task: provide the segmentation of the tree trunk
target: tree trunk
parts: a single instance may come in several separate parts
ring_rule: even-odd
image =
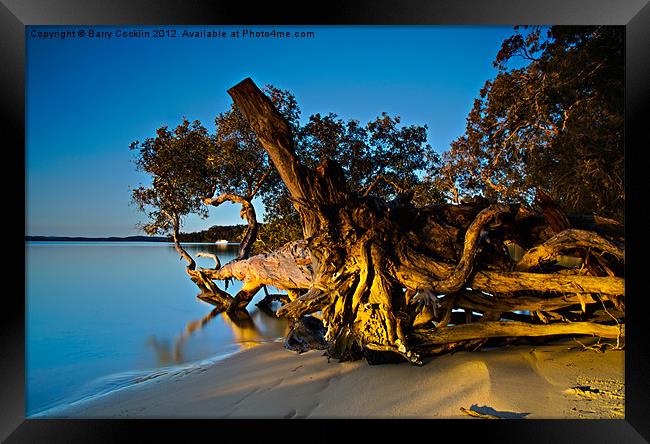
[[[604,306],[624,297],[624,280],[621,276],[623,248],[603,233],[575,231],[584,228],[571,220],[571,229],[556,235],[557,221],[540,214],[530,214],[514,206],[492,204],[480,198],[458,205],[443,204],[417,208],[411,202],[411,195],[403,192],[390,202],[371,196],[358,194],[348,188],[341,167],[328,159],[312,171],[301,164],[295,154],[290,127],[271,102],[249,78],[228,91],[237,106],[246,117],[290,193],[302,222],[305,242],[287,245],[281,251],[233,262],[218,270],[202,271],[210,279],[241,279],[249,290],[268,284],[303,294],[281,308],[277,314],[296,318],[322,310],[329,356],[344,360],[364,357],[375,360],[380,353],[396,354],[413,363],[421,363],[420,355],[470,346],[480,346],[487,338],[510,336],[539,336],[563,334],[595,334],[605,337],[621,335],[624,329],[587,322],[563,323],[563,310],[600,301]],[[587,269],[565,269],[552,262],[565,250],[577,252],[586,261],[593,256],[600,256],[607,263]],[[526,317],[512,312],[529,309],[542,316],[552,310],[554,322],[541,325],[499,320]],[[514,242],[529,250],[518,263],[511,258],[505,246],[507,242]],[[467,307],[464,325],[449,326],[453,309]],[[583,218],[583,224],[599,225],[592,218]],[[480,322],[473,323],[475,309],[480,312]],[[244,296],[237,305],[246,305]]]

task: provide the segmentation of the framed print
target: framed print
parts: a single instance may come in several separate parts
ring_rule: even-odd
[[[324,431],[335,440],[339,426],[393,440],[412,433],[433,438],[440,429],[477,438],[493,433],[512,441],[645,442],[650,433],[643,406],[648,397],[642,295],[646,245],[644,160],[650,8],[644,0],[618,2],[434,2],[327,4],[318,12],[292,7],[166,2],[70,2],[4,1],[1,7],[5,126],[11,138],[6,165],[24,164],[24,183],[5,175],[5,189],[19,201],[6,211],[11,233],[24,226],[24,247],[8,256],[9,276],[24,276],[19,292],[7,292],[3,342],[3,437],[7,442],[117,440],[154,429],[166,436],[227,429],[279,436],[289,430]]]

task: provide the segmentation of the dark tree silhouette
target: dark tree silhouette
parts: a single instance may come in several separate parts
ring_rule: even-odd
[[[611,26],[553,26],[543,35],[544,29],[538,27],[518,29],[515,35],[505,40],[494,62],[499,71],[495,79],[486,82],[469,115],[465,134],[454,142],[445,157],[444,173],[438,181],[450,198],[457,200],[459,194],[479,194],[506,202],[517,202],[530,205],[536,189],[544,189],[569,212],[594,213],[622,221],[624,206],[624,124],[624,59],[623,48],[624,28]],[[523,62],[523,66],[514,68],[509,65]]]

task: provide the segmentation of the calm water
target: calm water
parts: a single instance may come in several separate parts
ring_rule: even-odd
[[[212,306],[196,298],[199,290],[189,279],[172,245],[164,243],[133,243],[27,242],[26,251],[26,415],[55,413],[56,407],[132,384],[138,380],[183,366],[191,366],[201,361],[223,357],[255,342],[271,341],[286,335],[286,322],[271,317],[259,311],[254,304],[265,295],[260,291],[249,306],[250,317],[234,320],[223,314],[214,313]],[[223,264],[235,257],[237,246],[226,246],[189,244],[185,247],[192,254],[202,250],[217,253]],[[212,267],[213,261],[199,257],[199,266]],[[242,286],[237,281],[227,289],[233,294]]]

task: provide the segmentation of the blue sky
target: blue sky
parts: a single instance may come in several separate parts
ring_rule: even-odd
[[[26,98],[26,175],[27,235],[123,236],[141,234],[134,225],[144,218],[130,203],[130,189],[149,182],[148,176],[135,171],[128,144],[154,135],[157,127],[178,125],[183,117],[200,120],[212,131],[214,117],[231,105],[226,90],[249,75],[259,86],[269,83],[295,93],[305,120],[310,114],[334,112],[345,118],[355,118],[365,123],[385,111],[402,117],[403,124],[428,124],[430,144],[440,152],[447,150],[451,141],[463,133],[467,114],[485,81],[497,73],[491,64],[503,40],[512,34],[512,27],[403,26],[397,27],[320,27],[243,26],[95,27],[91,29],[114,32],[112,38],[87,38],[46,39],[31,35],[33,31],[85,30],[89,27],[47,27],[27,27]],[[265,38],[117,38],[114,31],[131,29],[152,30],[161,28],[181,34],[184,29],[242,30],[247,29],[307,30],[316,33],[314,38],[281,39]],[[240,224],[239,209],[230,204],[211,210],[209,220],[189,217],[183,231],[195,231],[216,224]]]

